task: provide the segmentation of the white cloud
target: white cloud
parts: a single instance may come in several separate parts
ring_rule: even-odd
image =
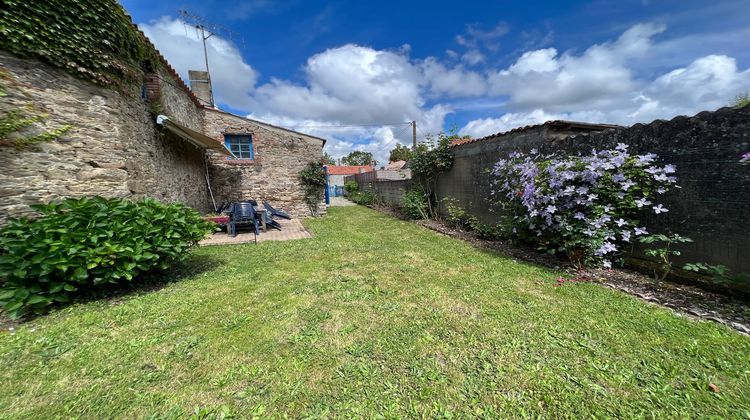
[[[740,70],[735,59],[725,55],[709,55],[695,59],[686,66],[670,70],[654,78],[638,78],[633,64],[653,55],[655,50],[665,55],[669,51],[653,38],[667,29],[663,25],[644,24],[631,27],[614,42],[594,45],[580,54],[566,52],[561,56],[552,48],[526,52],[513,64],[507,68],[490,73],[488,79],[493,95],[507,98],[503,106],[507,113],[496,118],[486,118],[470,121],[460,130],[463,135],[482,136],[524,125],[544,122],[551,119],[564,119],[626,125],[679,115],[688,115],[725,106],[736,94],[750,88],[750,69]]]
[[[634,26],[621,35],[615,43],[605,43],[592,46],[578,56],[569,52],[559,56],[554,48],[525,52],[511,67],[490,74],[489,80],[493,94],[510,96],[509,106],[519,109],[534,109],[542,107],[554,111],[572,111],[595,107],[607,109],[617,105],[612,98],[637,89],[631,70],[626,65],[628,60],[643,55],[650,47],[652,37],[665,29],[662,25],[645,24]]]
[[[510,73],[522,76],[532,72],[545,73],[557,71],[560,66],[559,62],[556,60],[557,50],[553,48],[549,48],[526,52],[507,70]]]
[[[477,65],[486,61],[486,56],[478,50],[473,49],[468,51],[461,56],[461,60],[465,63],[469,65]]]
[[[246,108],[250,103],[249,98],[258,79],[258,74],[250,65],[245,62],[236,46],[220,37],[214,36],[207,40],[207,48],[214,95],[217,102],[223,103],[235,108]],[[194,28],[180,20],[163,17],[159,20],[137,25],[158,48],[186,82],[188,78],[187,70],[205,70],[205,63],[203,53],[203,47],[198,34]]]
[[[552,119],[565,119],[627,125],[717,108],[724,105],[740,92],[750,89],[750,69],[740,69],[736,60],[728,55],[706,54],[705,48],[690,57],[684,41],[667,38],[663,24],[642,24],[633,26],[613,41],[596,44],[582,50],[559,51],[553,47],[522,52],[517,60],[504,68],[488,68],[486,58],[508,29],[503,23],[485,31],[471,25],[455,40],[462,45],[461,51],[447,50],[447,62],[434,57],[414,59],[408,44],[393,50],[382,50],[348,43],[310,56],[301,68],[302,80],[295,81],[273,78],[258,84],[258,73],[244,61],[234,45],[216,36],[211,38],[208,45],[214,91],[219,103],[249,112],[252,117],[330,139],[326,150],[337,158],[353,150],[373,151],[379,161],[386,162],[388,151],[398,143],[411,145],[411,133],[407,126],[344,127],[324,128],[320,126],[398,123],[417,120],[420,139],[424,134],[442,131],[446,115],[457,109],[463,113],[496,111],[498,116],[471,120],[459,132],[478,137]],[[177,20],[164,18],[140,26],[184,78],[188,70],[203,68],[202,47],[192,28]],[[672,50],[680,54],[679,64],[665,65]],[[656,56],[659,60],[659,67],[650,66]]]
[[[380,162],[387,160],[387,153],[399,142],[411,145],[411,134],[401,126],[356,128],[314,128],[319,126],[399,123],[417,119],[421,138],[423,133],[435,133],[442,130],[444,118],[452,109],[446,105],[427,106],[425,97],[472,95],[479,95],[487,87],[482,76],[459,67],[448,69],[433,58],[417,61],[409,57],[411,48],[407,43],[396,50],[382,50],[351,44],[329,49],[310,57],[302,68],[304,83],[298,83],[276,78],[257,86],[258,73],[244,62],[238,50],[230,43],[215,35],[209,41],[209,58],[214,92],[218,103],[249,111],[251,117],[330,139],[327,149],[333,156],[340,157],[352,150],[372,151]],[[187,81],[187,69],[204,69],[202,47],[193,29],[180,21],[166,18],[139,26]]]
[[[254,96],[255,104],[253,111],[324,121],[334,121],[339,123],[358,124],[401,122],[417,118],[424,112],[421,108],[423,104],[420,89],[421,76],[418,68],[411,64],[407,55],[396,52],[375,50],[371,48],[349,44],[338,48],[330,49],[309,58],[303,69],[306,81],[304,85],[276,79],[269,83],[258,87]]]
[[[495,133],[507,131],[522,126],[539,124],[551,120],[559,119],[561,116],[546,113],[540,109],[525,113],[507,113],[498,118],[487,118],[470,121],[467,125],[460,129],[459,134],[463,136],[468,135],[474,138],[478,138]]]
[[[430,96],[447,97],[463,97],[480,96],[486,94],[488,88],[486,80],[484,76],[477,72],[464,69],[461,65],[449,69],[432,56],[419,63],[419,69],[421,72],[421,83],[425,85]]]

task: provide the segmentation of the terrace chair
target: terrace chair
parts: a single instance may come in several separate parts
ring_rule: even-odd
[[[277,216],[291,221],[291,217],[286,213],[280,210],[278,210],[273,207],[267,202],[263,202],[263,204],[266,209],[271,216]]]
[[[266,226],[269,227],[279,230],[281,230],[281,224],[274,220],[272,216],[270,215],[268,211],[260,213],[265,217]]]
[[[230,223],[230,232],[233,238],[237,236],[237,228],[241,225],[253,225],[254,229],[254,238],[257,243],[257,236],[259,233],[259,226],[255,211],[251,202],[240,202],[238,203],[234,203],[231,214]]]

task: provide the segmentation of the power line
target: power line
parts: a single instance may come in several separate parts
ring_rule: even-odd
[[[373,154],[377,154],[377,153],[386,151],[397,144],[401,144],[398,139],[398,135],[403,134],[403,131],[410,127],[412,123],[408,123],[407,122],[408,126],[403,127],[398,131],[394,134],[393,139],[389,141],[374,152],[373,153]]]
[[[410,126],[405,126],[403,127],[402,127],[393,134],[394,138],[396,138],[401,135],[404,134],[405,134],[405,132],[409,127]]]
[[[422,139],[426,139],[427,138],[427,134],[426,136],[419,127],[419,125],[417,125],[417,130],[421,135],[424,138]]]

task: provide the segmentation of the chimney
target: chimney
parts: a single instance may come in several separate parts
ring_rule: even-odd
[[[193,93],[203,105],[210,107],[214,107],[212,88],[209,73],[205,71],[193,70],[189,70],[188,73],[189,76],[190,88]]]

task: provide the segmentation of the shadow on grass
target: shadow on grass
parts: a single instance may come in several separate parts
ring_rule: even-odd
[[[92,289],[71,297],[70,302],[57,304],[49,307],[48,311],[42,314],[27,314],[17,320],[11,320],[5,313],[0,313],[0,329],[4,329],[30,321],[66,307],[72,304],[106,300],[115,303],[126,297],[151,293],[157,291],[170,284],[211,271],[221,266],[223,262],[215,256],[191,254],[185,261],[179,262],[164,270],[155,270],[140,274],[131,281],[100,285]]]
[[[102,285],[92,290],[79,295],[76,300],[79,303],[93,300],[114,299],[130,295],[147,294],[158,290],[172,283],[178,282],[187,278],[211,271],[221,266],[222,262],[214,256],[191,254],[185,261],[179,262],[164,270],[154,270],[143,273],[129,282]]]

